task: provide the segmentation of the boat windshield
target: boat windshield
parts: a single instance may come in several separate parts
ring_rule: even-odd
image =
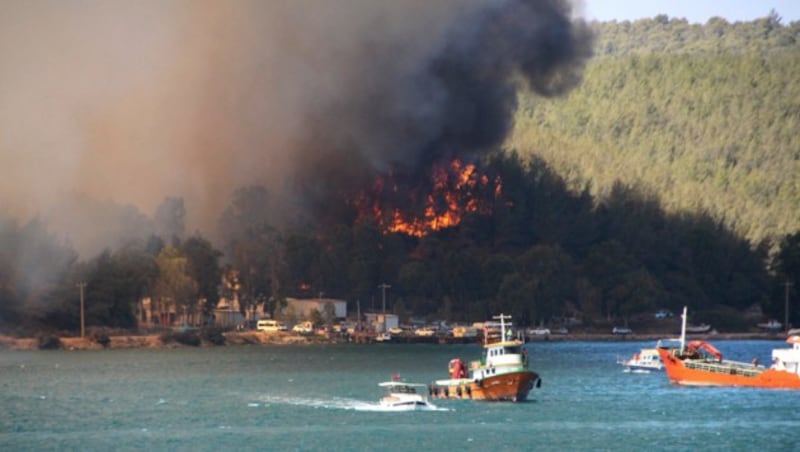
[[[390,392],[397,393],[402,393],[415,394],[416,392],[415,388],[411,386],[403,385],[395,385],[393,386],[389,386],[388,388]]]

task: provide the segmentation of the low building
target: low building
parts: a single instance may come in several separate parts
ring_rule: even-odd
[[[222,297],[213,312],[213,324],[218,327],[240,327],[244,325],[246,320],[244,315],[241,313],[237,299],[229,300]]]
[[[330,306],[329,308],[336,319],[344,319],[347,315],[347,302],[344,300],[324,298],[299,299],[293,298],[286,298],[287,304],[283,312],[290,311],[302,318],[309,318],[314,310],[322,314],[326,313],[326,306]]]
[[[393,328],[399,328],[399,318],[396,314],[366,313],[365,316],[366,324],[366,328],[378,332],[387,332]]]

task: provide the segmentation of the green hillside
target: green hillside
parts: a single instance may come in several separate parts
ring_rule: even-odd
[[[773,240],[800,229],[800,45],[800,22],[784,26],[775,14],[752,22],[730,24],[719,18],[702,25],[660,16],[653,19],[597,24],[596,56],[587,67],[583,84],[566,98],[545,99],[523,94],[516,118],[516,131],[506,144],[524,155],[535,154],[549,163],[576,191],[590,185],[592,194],[602,201],[617,180],[657,196],[667,212],[707,212],[750,241]]]

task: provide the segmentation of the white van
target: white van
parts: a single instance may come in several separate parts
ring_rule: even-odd
[[[270,332],[287,331],[288,329],[286,325],[282,322],[277,320],[259,320],[257,323],[257,330],[259,331]]]

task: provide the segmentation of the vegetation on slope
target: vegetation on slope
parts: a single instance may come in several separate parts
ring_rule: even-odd
[[[523,96],[517,116],[515,133],[507,144],[525,155],[532,154],[544,159],[577,190],[590,185],[592,194],[604,199],[617,181],[657,195],[662,206],[669,212],[707,212],[738,233],[756,243],[768,238],[774,242],[800,228],[800,84],[800,67],[800,22],[784,27],[774,15],[751,22],[731,24],[717,18],[703,25],[662,17],[632,22],[597,24],[597,56],[589,63],[583,85],[564,98],[545,99]]]

